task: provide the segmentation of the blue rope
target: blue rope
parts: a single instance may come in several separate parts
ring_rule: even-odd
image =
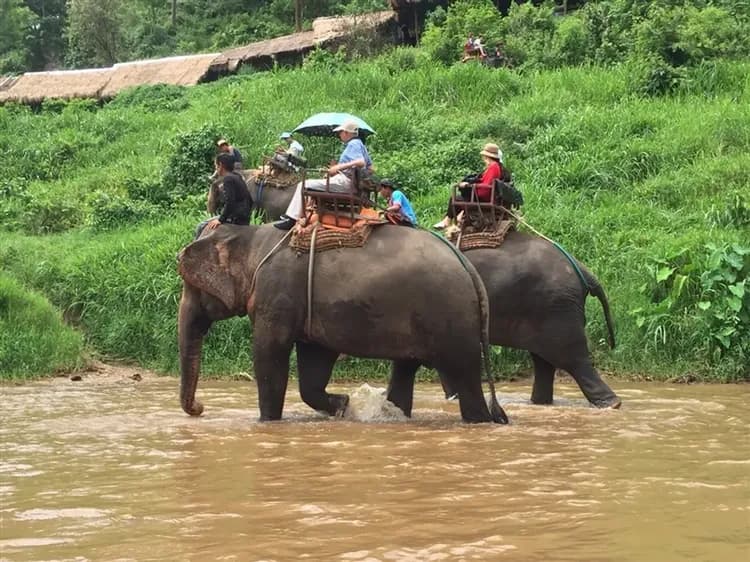
[[[260,207],[262,202],[262,198],[265,185],[265,179],[261,180],[258,186],[257,195],[258,200],[257,203],[258,207]]]
[[[575,259],[558,243],[556,241],[550,240],[550,241],[568,260],[573,267],[585,289],[591,294],[591,288],[588,283],[585,277],[579,267]]]

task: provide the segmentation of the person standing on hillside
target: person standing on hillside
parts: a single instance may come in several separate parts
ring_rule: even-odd
[[[288,147],[286,150],[287,153],[297,158],[301,158],[304,151],[303,145],[295,139],[293,138],[292,133],[288,132],[284,132],[280,135],[280,139],[286,143]]]
[[[239,150],[235,147],[229,144],[227,140],[221,138],[217,143],[218,148],[220,153],[224,153],[229,154],[233,157],[235,162],[234,166],[234,170],[238,170],[243,168],[243,159],[242,155]]]
[[[222,178],[223,208],[220,215],[202,222],[196,227],[195,239],[200,237],[204,229],[213,230],[222,224],[248,225],[252,206],[252,201],[244,179],[233,170],[236,162],[231,154],[224,152],[216,156],[216,167],[218,176]]]
[[[341,141],[345,146],[337,163],[330,166],[327,171],[328,179],[315,179],[299,183],[285,214],[281,216],[281,220],[273,225],[282,230],[290,230],[304,214],[304,207],[303,188],[318,191],[326,191],[326,185],[331,192],[346,193],[352,189],[352,180],[355,167],[367,171],[372,171],[372,160],[363,142],[358,138],[359,132],[357,123],[353,121],[347,121],[332,130],[338,134]]]

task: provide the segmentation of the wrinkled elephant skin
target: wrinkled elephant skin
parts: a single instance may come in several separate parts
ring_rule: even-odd
[[[315,254],[311,332],[306,334],[308,254],[299,254],[284,243],[259,267],[254,287],[252,281],[256,268],[286,234],[270,225],[259,226],[222,225],[210,234],[188,245],[180,254],[179,271],[184,281],[178,321],[181,369],[181,405],[187,413],[199,416],[203,407],[195,398],[203,339],[213,321],[247,314],[253,322],[253,358],[262,421],[281,419],[288,377],[291,348],[296,347],[301,397],[311,408],[338,416],[346,409],[349,397],[325,392],[338,354],[393,360],[392,378],[387,397],[408,416],[412,409],[414,374],[421,364],[437,368],[457,391],[462,419],[471,422],[503,421],[487,408],[481,385],[483,319],[490,313],[486,293],[472,265],[462,266],[452,249],[427,232],[390,225],[375,228],[363,248],[339,248]]]

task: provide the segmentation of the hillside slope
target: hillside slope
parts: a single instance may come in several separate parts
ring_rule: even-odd
[[[606,349],[601,314],[595,302],[589,302],[589,332],[598,365],[609,371],[660,378],[749,379],[750,299],[742,281],[750,269],[750,186],[750,62],[718,62],[696,68],[673,96],[642,97],[630,92],[627,69],[576,68],[520,74],[468,64],[446,68],[429,62],[416,50],[397,50],[376,60],[350,65],[334,58],[300,69],[235,77],[189,89],[155,87],[127,93],[101,108],[92,103],[48,104],[39,114],[17,106],[0,107],[0,219],[8,229],[0,239],[0,265],[18,281],[41,292],[78,321],[92,347],[100,353],[173,372],[177,368],[176,311],[180,285],[174,263],[175,252],[190,240],[193,224],[201,218],[213,139],[221,134],[242,148],[253,165],[275,144],[278,135],[317,111],[348,111],[360,115],[378,131],[368,144],[380,174],[395,179],[411,197],[422,225],[432,224],[443,212],[451,183],[481,166],[478,153],[485,141],[499,142],[527,201],[523,211],[529,223],[567,248],[593,270],[607,289],[618,327],[618,349]],[[248,370],[247,321],[224,322],[212,334],[205,350],[207,370],[217,372]],[[339,151],[334,141],[317,139],[306,143],[313,164],[321,164]],[[509,353],[498,359],[506,372],[527,364],[522,354]]]

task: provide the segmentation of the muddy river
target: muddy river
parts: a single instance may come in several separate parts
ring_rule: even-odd
[[[4,388],[0,436],[0,560],[46,560],[451,561],[467,560],[580,561],[750,561],[750,440],[748,434],[750,386],[674,386],[614,382],[624,404],[620,412],[588,409],[576,387],[559,385],[557,406],[539,407],[528,404],[529,384],[500,385],[501,401],[512,420],[511,426],[461,424],[456,403],[444,401],[437,386],[417,385],[414,419],[403,419],[384,403],[378,385],[338,385],[352,393],[352,407],[347,419],[331,420],[317,415],[300,402],[295,385],[290,384],[283,423],[258,424],[254,382],[200,382],[198,393],[207,407],[203,418],[191,419],[179,410],[176,379],[149,377],[143,380],[89,377],[78,383],[65,379]]]

